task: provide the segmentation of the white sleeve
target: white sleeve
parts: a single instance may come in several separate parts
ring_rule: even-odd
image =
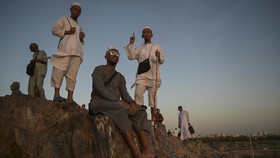
[[[134,49],[133,44],[130,44],[124,47],[124,48],[128,58],[130,60],[138,59],[138,54],[136,49]]]
[[[52,34],[59,37],[64,37],[64,34],[66,30],[65,25],[65,21],[66,17],[61,17],[63,18],[58,19],[54,24],[52,27]]]

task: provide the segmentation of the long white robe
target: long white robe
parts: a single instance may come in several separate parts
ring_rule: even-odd
[[[144,104],[144,99],[143,95],[147,89],[148,91],[148,95],[149,105],[150,107],[154,107],[157,105],[157,101],[154,95],[154,91],[160,87],[161,83],[160,74],[159,69],[157,69],[157,64],[156,66],[157,58],[154,53],[158,50],[160,53],[160,59],[158,62],[159,65],[163,63],[165,59],[164,54],[159,44],[151,43],[147,43],[149,44],[145,44],[141,45],[134,49],[133,44],[130,44],[125,47],[124,48],[127,54],[128,59],[131,60],[138,60],[138,64],[139,63],[149,58],[150,66],[152,67],[148,71],[141,74],[136,74],[136,79],[134,83],[132,84],[131,88],[132,88],[136,85],[137,85],[135,89],[135,99],[136,103],[141,105]],[[156,83],[156,78],[158,79],[157,81]]]
[[[59,37],[63,37],[59,44],[57,52],[53,55],[51,59],[51,63],[56,67],[62,70],[66,70],[64,68],[68,66],[63,65],[63,62],[61,62],[61,58],[67,56],[77,56],[83,59],[84,53],[83,47],[83,43],[80,40],[79,35],[82,30],[79,24],[74,20],[70,17],[62,17],[56,21],[52,27],[52,34]],[[68,35],[64,35],[64,32],[70,30],[71,26],[76,28],[76,30],[74,34]]]
[[[182,140],[186,140],[187,138],[191,138],[191,135],[189,131],[189,126],[188,124],[190,123],[190,119],[189,115],[187,111],[184,110],[182,111],[178,114],[178,127],[180,128],[181,134],[180,139]]]
[[[159,44],[152,43],[148,43],[148,44],[139,45],[138,47],[134,49],[133,44],[130,44],[125,47],[124,48],[127,54],[128,59],[131,60],[138,60],[138,63],[142,62],[150,56],[149,61],[150,59],[150,64],[151,68],[150,70],[144,73],[137,75],[136,73],[136,79],[133,85],[138,84],[144,85],[149,87],[153,87],[155,85],[156,73],[156,62],[157,58],[155,55],[156,50],[158,50],[160,53],[160,59],[159,64],[163,64],[165,60],[164,55],[164,53]],[[158,76],[158,80],[160,83],[160,72],[158,68],[157,78]]]

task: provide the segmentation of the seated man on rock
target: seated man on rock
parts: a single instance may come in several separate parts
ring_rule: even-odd
[[[119,60],[120,55],[119,51],[115,48],[110,48],[106,51],[105,58],[107,61],[107,65],[100,65],[95,68],[92,74],[92,91],[91,96],[90,109],[93,114],[98,114],[102,113],[110,117],[114,122],[119,129],[126,142],[131,149],[133,153],[135,158],[151,158],[155,157],[154,151],[149,143],[147,114],[145,110],[141,110],[141,106],[136,104],[127,91],[126,85],[126,81],[123,75],[115,70],[117,64]],[[138,135],[143,148],[143,152],[140,151],[135,142],[133,136],[133,130],[135,130]]]

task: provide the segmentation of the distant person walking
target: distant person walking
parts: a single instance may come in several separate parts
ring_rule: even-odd
[[[184,141],[187,141],[191,139],[191,135],[189,131],[190,121],[189,113],[185,110],[183,110],[182,106],[179,106],[178,109],[179,112],[178,117],[178,128],[180,128],[180,139]]]
[[[73,95],[76,83],[76,79],[78,71],[82,62],[84,54],[83,46],[84,40],[85,35],[78,23],[78,18],[81,13],[81,6],[78,2],[73,2],[70,9],[71,15],[70,17],[62,17],[56,21],[52,27],[52,34],[56,36],[61,37],[58,47],[58,51],[51,57],[51,61],[53,65],[51,80],[51,86],[54,87],[54,96],[53,101],[61,102],[66,100],[71,105],[75,106],[79,105],[73,100]],[[60,95],[60,89],[62,82],[64,75],[66,79],[66,89],[68,92],[67,100]]]
[[[135,36],[133,32],[133,34],[130,38],[129,44],[124,48],[126,52],[127,56],[129,60],[137,60],[139,64],[148,58],[149,62],[151,68],[147,71],[142,73],[138,71],[136,75],[136,79],[133,85],[131,87],[136,86],[135,91],[134,98],[137,104],[142,105],[144,104],[144,96],[143,96],[146,90],[148,91],[148,97],[149,105],[151,108],[151,115],[153,122],[154,120],[153,115],[154,115],[156,103],[155,102],[154,94],[160,86],[161,82],[159,70],[159,65],[163,64],[165,60],[163,51],[160,46],[159,44],[152,43],[151,39],[152,39],[153,35],[152,30],[150,27],[145,27],[142,31],[142,37],[144,40],[144,44],[141,45],[136,48],[134,48]],[[156,80],[157,78],[158,82],[156,84]]]
[[[29,77],[28,90],[28,95],[32,96],[33,97],[38,97],[44,99],[46,99],[45,95],[45,91],[43,87],[44,81],[47,71],[47,63],[48,61],[46,52],[43,50],[39,50],[38,44],[36,43],[31,43],[29,47],[30,51],[34,53],[33,55],[33,59],[29,62],[35,62],[35,66],[34,75],[33,75]]]
[[[11,96],[19,96],[23,93],[20,91],[20,83],[18,82],[13,82],[10,86],[10,90],[12,91]]]

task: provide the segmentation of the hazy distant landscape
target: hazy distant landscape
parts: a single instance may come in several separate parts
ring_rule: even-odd
[[[207,137],[199,138],[195,138],[194,141],[200,141],[207,144],[212,147],[216,149],[230,151],[228,152],[234,153],[234,154],[244,158],[247,157],[251,157],[260,158],[276,158],[280,156],[280,136],[278,135],[269,135],[271,136],[251,137],[244,136],[234,137],[221,137],[211,138]]]

